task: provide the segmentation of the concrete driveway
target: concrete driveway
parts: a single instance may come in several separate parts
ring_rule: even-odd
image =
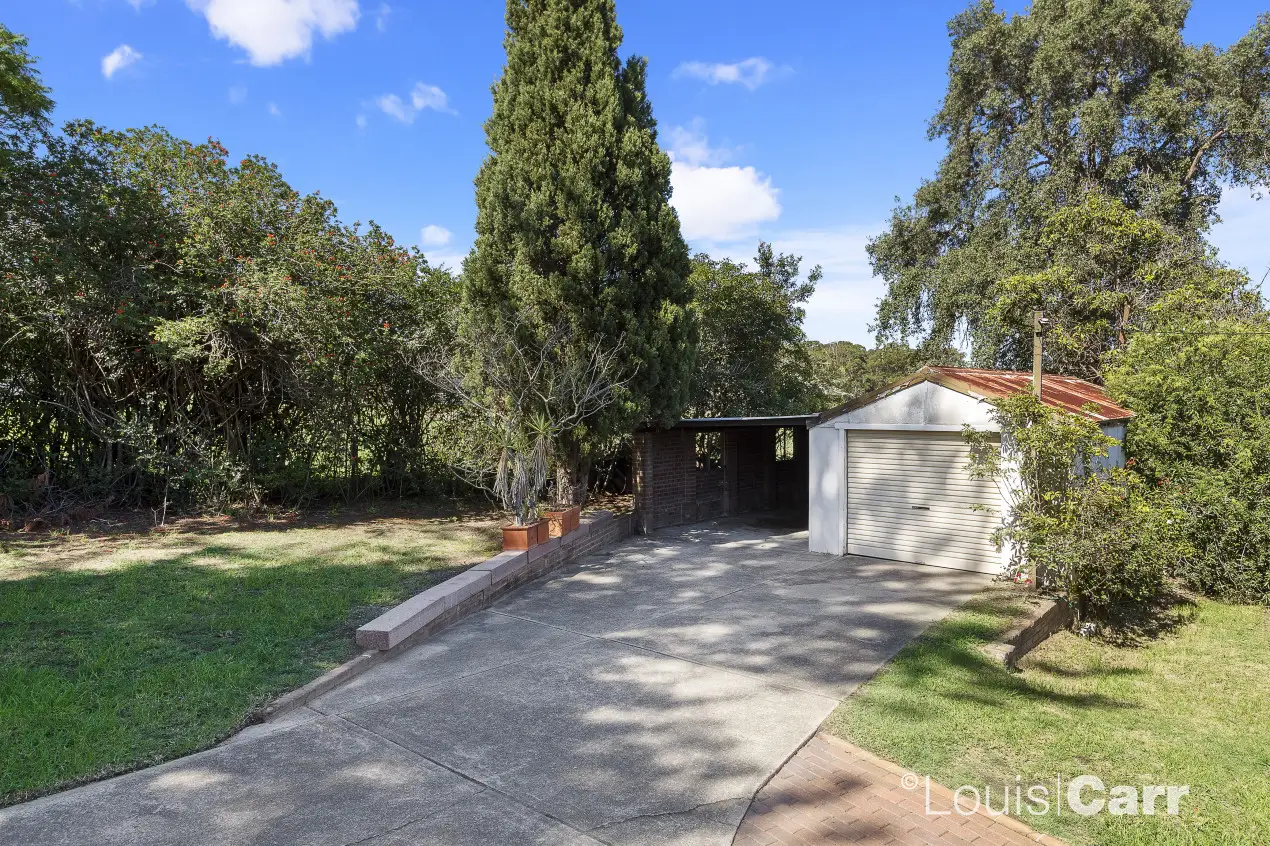
[[[276,722],[251,728],[217,749],[0,811],[0,844],[44,844],[372,844],[376,846],[496,844],[729,844],[755,790],[816,728],[835,705],[920,631],[986,584],[987,577],[964,572],[851,557],[831,558],[806,552],[806,533],[779,535],[731,522],[699,525],[638,538],[532,585]]]

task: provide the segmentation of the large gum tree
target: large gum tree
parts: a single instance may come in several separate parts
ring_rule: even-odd
[[[889,227],[869,247],[873,268],[889,286],[877,316],[883,338],[911,338],[940,347],[967,332],[978,364],[1001,366],[1030,366],[1030,310],[1015,309],[1015,320],[1002,322],[992,310],[1004,281],[1053,268],[1063,245],[1041,235],[1058,210],[1080,205],[1091,191],[1200,250],[1225,185],[1270,183],[1270,14],[1263,15],[1243,38],[1227,49],[1186,43],[1181,35],[1191,5],[1185,0],[1035,0],[1026,14],[1006,15],[984,0],[956,16],[948,25],[952,46],[947,93],[929,128],[930,138],[946,140],[947,150],[935,176],[922,184],[909,204],[895,209]],[[1114,345],[1150,306],[1134,292],[1103,331],[1089,335]],[[1118,297],[1117,282],[1102,274],[1085,274],[1092,295]],[[1088,349],[1072,360],[1094,360],[1105,349]]]

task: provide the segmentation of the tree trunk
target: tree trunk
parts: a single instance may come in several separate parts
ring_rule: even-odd
[[[587,496],[591,459],[583,454],[577,443],[568,443],[561,449],[556,468],[556,497],[560,506],[583,505]]]

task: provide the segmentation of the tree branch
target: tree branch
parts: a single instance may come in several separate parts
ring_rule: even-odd
[[[1184,185],[1188,184],[1194,177],[1199,169],[1202,157],[1211,147],[1215,143],[1228,134],[1226,129],[1223,128],[1210,135],[1199,147],[1193,157],[1187,172],[1183,180]]]

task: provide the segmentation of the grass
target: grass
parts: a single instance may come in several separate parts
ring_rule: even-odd
[[[1270,844],[1270,613],[1265,608],[1230,605],[1204,600],[1188,610],[1186,624],[1141,646],[1118,646],[1061,632],[1024,659],[1022,672],[1011,673],[990,661],[979,648],[1006,630],[1023,605],[1016,590],[998,586],[978,596],[906,648],[883,672],[835,711],[826,729],[948,787],[997,785],[996,795],[1019,774],[1024,784],[1046,782],[1090,773],[1108,785],[1189,785],[1178,816],[1145,816],[1029,815],[1026,810],[1018,817],[1032,826],[1076,844],[1107,846],[1156,846],[1160,844]]]
[[[355,654],[354,629],[383,610],[494,552],[496,524],[452,518],[388,519],[369,517],[342,525],[240,529],[229,526],[159,534],[22,540],[11,534],[0,545],[0,805],[205,748],[233,733],[273,697],[302,685]]]

